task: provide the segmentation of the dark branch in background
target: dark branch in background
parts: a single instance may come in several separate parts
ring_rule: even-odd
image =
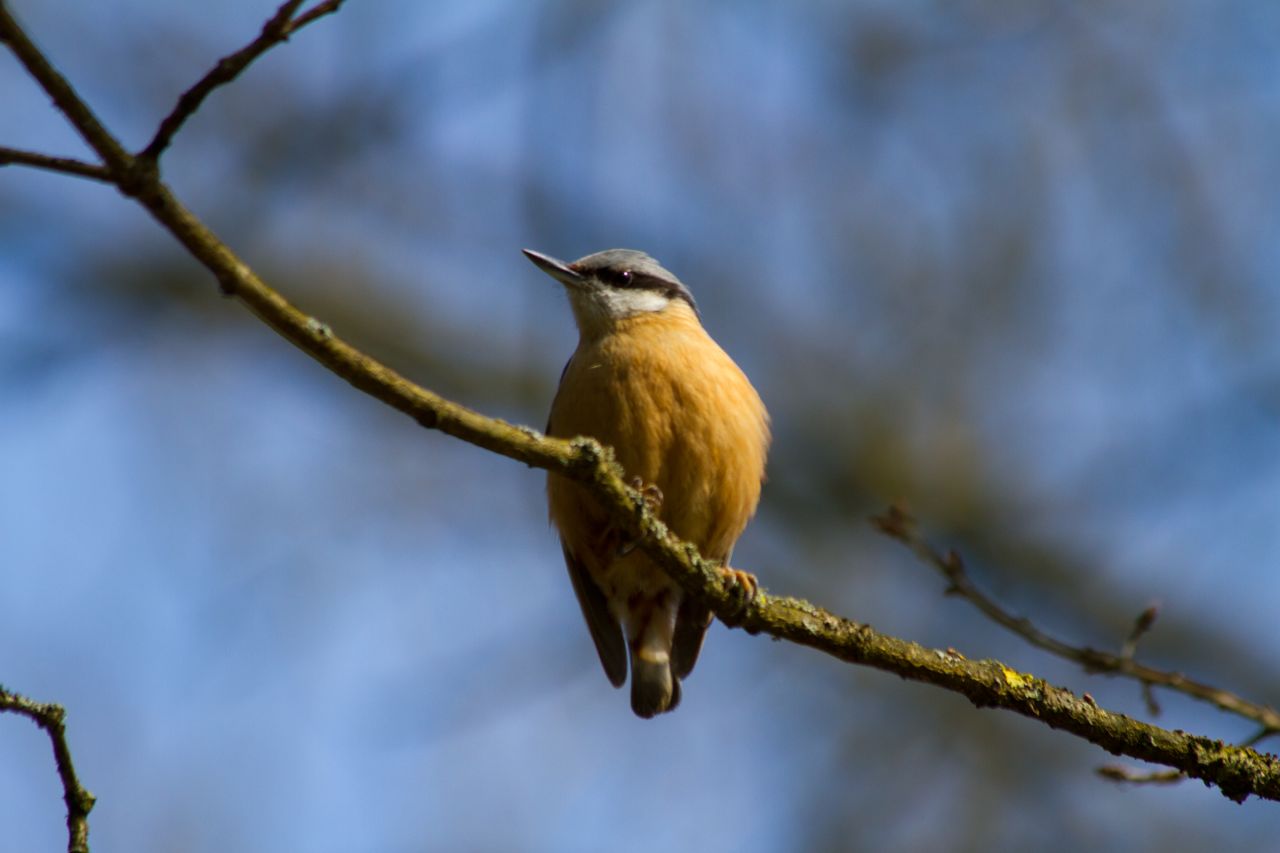
[[[925,562],[936,568],[949,582],[947,594],[960,596],[972,604],[991,620],[1003,626],[1035,646],[1062,658],[1079,663],[1087,672],[1135,679],[1143,685],[1144,697],[1151,712],[1157,715],[1159,708],[1150,692],[1152,686],[1171,689],[1259,723],[1263,730],[1249,743],[1255,743],[1272,732],[1280,731],[1280,711],[1255,703],[1228,691],[1195,681],[1180,673],[1163,671],[1136,662],[1133,657],[1138,641],[1154,624],[1159,609],[1153,604],[1139,615],[1119,654],[1071,645],[1046,633],[1026,618],[1014,615],[1000,606],[972,582],[959,555],[952,550],[944,554],[920,535],[915,519],[897,507],[871,520],[878,529],[907,546]]]
[[[163,119],[151,141],[139,154],[139,158],[154,163],[171,143],[174,136],[214,90],[233,81],[253,62],[266,52],[315,20],[338,11],[344,0],[326,0],[301,15],[294,17],[305,0],[287,0],[264,25],[259,36],[243,48],[222,58],[194,85],[183,93],[172,111]]]
[[[9,712],[28,717],[48,733],[53,749],[57,770],[62,783],[67,811],[68,853],[88,853],[88,825],[87,818],[94,805],[95,797],[81,785],[75,773],[71,754],[66,740],[65,711],[60,705],[38,703],[20,695],[13,693],[0,686],[0,712]]]
[[[11,165],[21,165],[58,172],[110,183],[113,179],[104,167],[71,158],[54,156],[5,147],[0,147],[0,166]]]
[[[1098,775],[1111,781],[1135,784],[1174,784],[1179,783],[1185,779],[1184,775],[1177,771],[1159,771],[1140,773],[1119,765],[1106,765],[1097,770]]]
[[[1138,643],[1143,636],[1151,630],[1159,614],[1159,603],[1152,603],[1134,620],[1134,624],[1121,649],[1120,656],[1124,659],[1132,660],[1135,655]]]
[[[127,153],[21,30],[0,1],[0,35],[73,126],[102,157],[113,184],[144,206],[218,281],[224,293],[236,297],[273,329],[350,384],[431,428],[499,454],[583,482],[620,527],[696,600],[713,610],[725,624],[812,647],[847,662],[869,666],[966,695],[976,706],[1005,708],[1075,734],[1114,753],[1162,764],[1219,787],[1232,800],[1241,801],[1251,794],[1280,801],[1280,760],[1250,749],[1164,729],[1099,708],[1095,702],[993,661],[975,661],[889,636],[800,600],[770,596],[763,590],[750,599],[734,577],[699,556],[694,547],[675,538],[651,512],[642,497],[628,486],[610,451],[592,439],[559,440],[482,415],[416,385],[336,337],[327,325],[298,310],[272,289],[176,199],[160,178],[152,155]],[[268,35],[272,23],[291,16],[301,4],[287,2],[247,50],[248,62],[282,38]],[[283,28],[283,35],[339,6],[324,2]],[[191,107],[174,109],[176,130],[208,91],[193,97]],[[156,155],[173,136],[159,131]],[[207,91],[223,82],[216,69],[205,78],[214,80]]]

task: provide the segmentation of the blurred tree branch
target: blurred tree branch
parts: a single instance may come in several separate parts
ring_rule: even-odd
[[[1095,702],[993,661],[971,661],[956,652],[934,650],[878,632],[800,600],[747,593],[734,577],[700,557],[692,547],[672,536],[627,483],[610,450],[591,439],[551,440],[528,428],[489,418],[416,385],[334,335],[327,325],[297,309],[246,265],[173,195],[161,178],[159,159],[181,126],[215,88],[231,81],[259,56],[304,25],[337,9],[341,0],[326,0],[299,14],[303,2],[287,0],[251,44],[223,59],[180,99],[142,152],[130,154],[28,37],[0,0],[0,37],[102,161],[100,166],[7,149],[0,153],[1,162],[46,168],[109,182],[141,205],[215,276],[224,294],[236,297],[270,327],[347,382],[426,426],[489,451],[584,482],[624,529],[695,598],[712,609],[727,625],[812,647],[847,662],[865,665],[965,695],[977,706],[1005,708],[1065,730],[1115,753],[1161,764],[1219,787],[1228,798],[1242,802],[1249,794],[1280,801],[1280,765],[1274,757],[1246,748],[1162,728],[1099,708]]]
[[[264,25],[259,36],[243,48],[222,58],[194,85],[184,92],[173,109],[161,122],[153,138],[137,157],[154,163],[172,142],[174,136],[214,90],[233,81],[253,62],[271,48],[285,41],[293,34],[321,17],[337,12],[345,0],[324,0],[301,15],[297,13],[305,0],[286,0]]]
[[[1138,640],[1150,629],[1157,616],[1156,606],[1149,607],[1138,616],[1119,654],[1072,645],[1048,634],[1026,618],[1013,615],[978,587],[970,577],[960,556],[954,550],[944,554],[919,534],[915,519],[899,508],[895,507],[872,520],[878,529],[907,546],[923,561],[937,569],[950,583],[946,593],[964,598],[990,619],[1025,639],[1029,643],[1062,658],[1078,663],[1086,672],[1128,677],[1140,682],[1147,691],[1152,685],[1171,689],[1259,723],[1262,727],[1251,743],[1280,730],[1280,714],[1275,709],[1252,702],[1228,691],[1190,679],[1182,673],[1162,671],[1139,663],[1134,659]],[[1153,697],[1147,695],[1147,705],[1153,714],[1159,711]]]
[[[71,158],[49,155],[0,146],[0,165],[22,165],[111,183],[111,178],[107,170],[100,166]]]

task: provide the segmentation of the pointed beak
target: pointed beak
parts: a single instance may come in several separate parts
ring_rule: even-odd
[[[560,260],[529,249],[523,249],[523,253],[540,269],[566,286],[575,289],[580,289],[586,286],[586,279],[564,262]]]

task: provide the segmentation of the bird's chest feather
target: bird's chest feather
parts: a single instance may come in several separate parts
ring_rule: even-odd
[[[754,510],[759,494],[768,439],[767,418],[758,396],[736,365],[699,327],[668,329],[638,323],[636,328],[579,347],[568,365],[552,408],[549,431],[557,437],[590,436],[613,448],[626,475],[662,491],[661,518],[681,537],[693,542],[709,557],[723,560]],[[576,485],[553,475],[548,482],[551,516],[569,545],[577,550],[590,549],[593,537],[600,537],[604,517]]]

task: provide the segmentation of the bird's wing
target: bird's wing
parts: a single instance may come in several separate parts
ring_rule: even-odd
[[[672,673],[677,679],[683,679],[687,677],[695,665],[712,618],[711,611],[687,598],[681,601],[677,614],[670,658]]]
[[[627,674],[627,649],[621,627],[610,611],[604,593],[590,576],[585,565],[572,554],[562,541],[562,549],[571,582],[606,675],[614,687],[620,687],[625,683]]]
[[[552,419],[555,408],[553,403],[552,410],[548,415],[547,421],[544,430],[544,434],[548,435],[552,435]],[[571,356],[566,362],[561,372],[557,387],[563,384],[564,378],[573,360]],[[568,558],[566,553],[566,560]]]

